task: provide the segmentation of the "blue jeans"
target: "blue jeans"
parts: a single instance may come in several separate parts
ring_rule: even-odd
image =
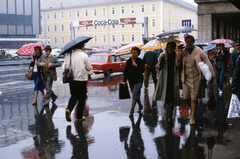
[[[218,88],[221,90],[223,90],[223,85],[224,77],[226,70],[227,69],[215,69],[216,76],[216,80],[218,85]]]

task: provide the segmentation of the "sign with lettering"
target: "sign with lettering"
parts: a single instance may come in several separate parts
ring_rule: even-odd
[[[129,24],[133,24],[144,23],[144,17],[136,17],[138,18],[134,17],[136,18],[124,18],[108,19],[99,19],[93,20],[77,21],[73,22],[73,27],[78,27],[91,26],[98,25],[96,26],[109,25],[114,25]]]

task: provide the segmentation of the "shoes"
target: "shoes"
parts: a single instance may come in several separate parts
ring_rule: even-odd
[[[76,119],[77,122],[82,122],[86,120],[86,119],[87,118],[83,117],[80,119]]]
[[[133,114],[131,114],[130,113],[129,118],[133,118]]]
[[[139,111],[138,109],[137,113],[141,113],[141,111],[143,107],[142,105],[140,106],[139,107]]]
[[[37,104],[37,100],[33,100],[32,105],[36,105]]]
[[[190,125],[195,125],[195,120],[196,119],[192,118],[190,120]]]
[[[46,97],[46,95],[44,95],[42,101],[43,103],[45,101]]]
[[[144,90],[144,92],[148,92],[148,88],[145,87]]]
[[[71,113],[69,109],[66,109],[65,113],[66,119],[68,122],[71,122]]]
[[[223,90],[219,90],[219,94],[222,94],[223,92]]]
[[[58,97],[57,95],[56,97],[52,99],[52,103],[54,103]]]

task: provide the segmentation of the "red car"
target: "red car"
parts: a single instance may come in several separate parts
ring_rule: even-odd
[[[126,61],[122,61],[121,57],[120,56],[116,56],[112,54],[104,53],[95,53],[97,54],[92,54],[90,57],[91,64],[93,67],[93,73],[99,74],[102,73],[106,76],[110,76],[112,72],[123,72],[126,66]]]

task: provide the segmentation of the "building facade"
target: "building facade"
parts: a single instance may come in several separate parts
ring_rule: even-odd
[[[120,0],[122,1],[114,0],[110,1],[108,0],[104,0],[96,2],[89,2],[85,0],[78,2],[70,0],[61,2],[54,0],[48,3],[46,0],[41,0],[41,34],[37,38],[50,39],[49,44],[58,47],[62,47],[71,40],[71,22],[81,22],[110,20],[113,22],[108,25],[101,24],[97,25],[87,26],[82,25],[78,27],[75,27],[75,37],[82,36],[91,36],[94,38],[87,44],[93,46],[118,46],[131,43],[142,43],[143,37],[147,37],[144,33],[144,23],[130,24],[118,24],[114,23],[114,19],[125,18],[139,18],[148,17],[148,37],[153,37],[161,33],[162,31],[182,26],[182,20],[191,20],[191,27],[197,29],[198,23],[196,6],[190,4],[180,0],[137,0]],[[197,33],[192,33],[197,39]],[[183,39],[182,34],[178,38]]]
[[[22,46],[23,44],[27,43],[36,38],[37,37],[35,36],[40,34],[40,25],[41,27],[40,20],[40,0],[1,0],[0,3],[0,47],[3,48],[18,48]]]

